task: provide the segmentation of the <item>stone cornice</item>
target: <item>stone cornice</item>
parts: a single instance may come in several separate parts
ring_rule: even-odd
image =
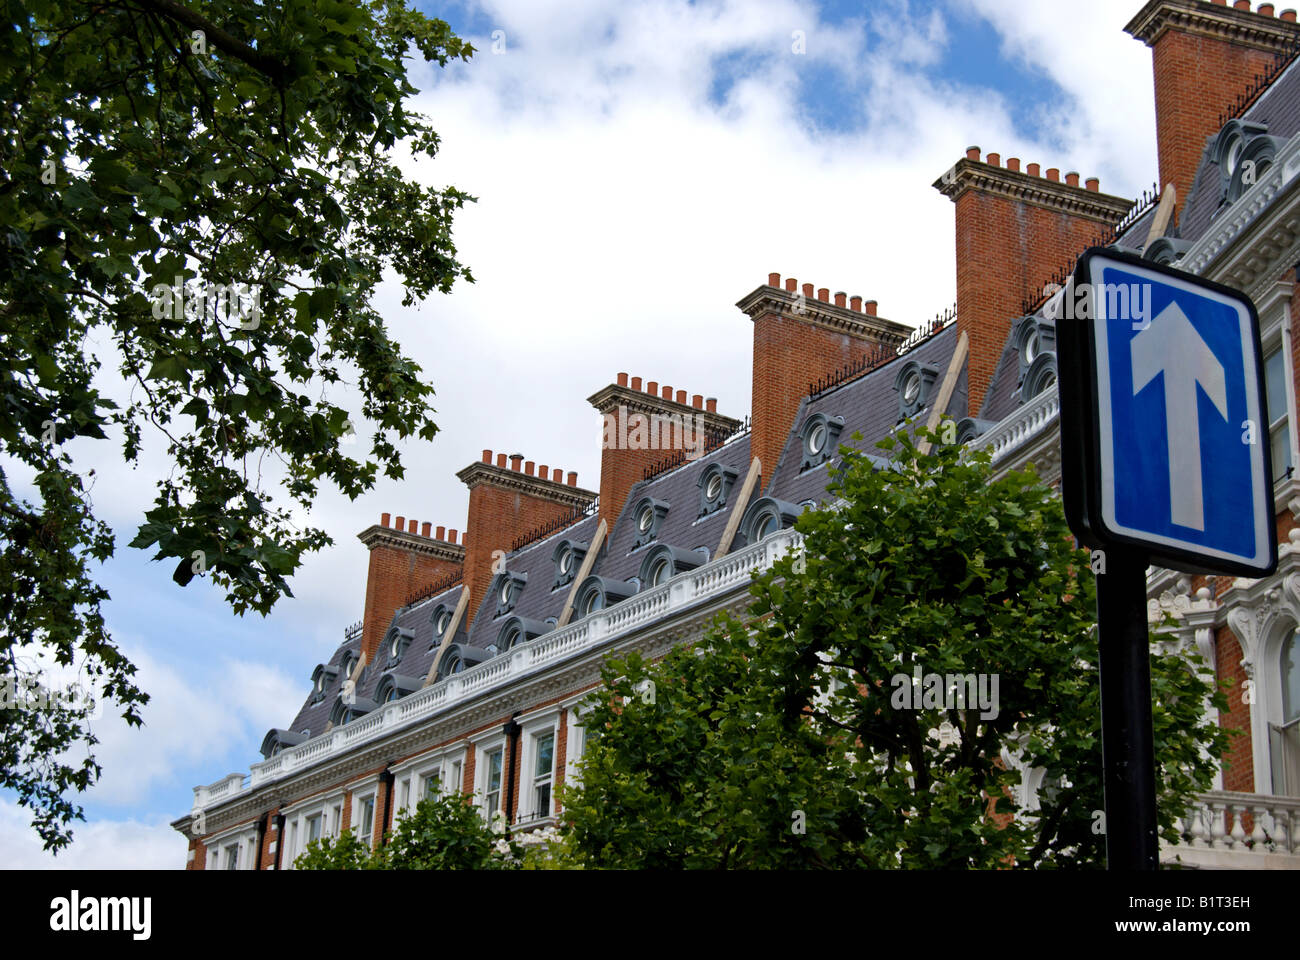
[[[1175,29],[1181,32],[1223,40],[1269,52],[1282,52],[1300,38],[1300,25],[1229,6],[1210,3],[1203,0],[1150,0],[1124,28],[1126,32],[1153,47],[1168,30]]]
[[[900,345],[912,331],[910,327],[881,317],[875,316],[763,284],[736,303],[737,307],[753,320],[764,314],[774,314],[824,327],[836,332],[892,347]]]
[[[465,550],[463,545],[450,543],[375,524],[358,534],[358,538],[367,548],[372,550],[377,546],[387,546],[444,560],[459,564],[463,563]]]
[[[482,462],[476,462],[458,472],[456,476],[471,489],[485,483],[493,486],[526,494],[575,508],[586,507],[595,500],[597,493],[575,486],[571,486]]]
[[[1003,196],[1025,203],[1092,220],[1108,226],[1115,224],[1132,208],[1134,201],[1124,198],[992,165],[966,157],[960,160],[955,166],[934,182],[933,186],[954,202],[967,191],[972,190]]]
[[[697,418],[692,422],[701,424],[707,434],[729,436],[741,427],[742,421],[716,412],[710,412],[627,387],[611,384],[594,393],[588,400],[602,415],[623,406],[630,412],[651,415],[656,414]]]

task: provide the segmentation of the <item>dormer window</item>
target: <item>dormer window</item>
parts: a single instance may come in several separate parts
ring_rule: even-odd
[[[753,503],[746,511],[741,523],[741,531],[747,544],[755,544],[778,530],[792,527],[799,514],[803,511],[803,507],[771,497],[763,497]]]
[[[902,366],[894,382],[899,404],[898,423],[917,415],[931,401],[934,383],[938,379],[939,369],[933,364],[913,361]]]
[[[575,614],[580,618],[620,602],[636,594],[638,585],[624,581],[619,581],[591,574],[580,586],[575,602]]]
[[[403,627],[393,627],[389,632],[386,638],[386,644],[388,651],[390,665],[399,662],[415,636],[411,630]]]
[[[339,673],[339,668],[334,665],[317,665],[312,674],[313,693],[312,702],[318,702],[324,699],[328,690],[333,684]]]
[[[558,543],[553,554],[553,560],[555,567],[555,576],[552,590],[571,583],[575,577],[586,555],[588,544],[584,542],[580,542],[564,539]]]
[[[393,673],[383,675],[377,688],[376,697],[379,703],[393,702],[420,689],[423,685],[423,679],[405,676]]]
[[[699,516],[705,516],[724,508],[731,489],[737,476],[737,471],[733,468],[720,464],[711,464],[701,475],[698,485],[701,492]]]
[[[810,416],[806,421],[801,431],[803,447],[801,470],[811,469],[826,462],[834,456],[838,448],[838,439],[845,422],[843,417],[829,417],[821,413]]]
[[[1219,169],[1221,206],[1234,203],[1262,178],[1285,143],[1282,138],[1268,135],[1266,125],[1236,118],[1227,122],[1218,135],[1212,148],[1213,158]]]
[[[1057,374],[1055,321],[1035,316],[1027,316],[1018,321],[1012,337],[1018,356],[1018,372],[1021,402],[1026,402],[1042,393],[1056,383]]]
[[[652,541],[658,537],[661,524],[669,509],[669,504],[646,496],[638,502],[633,512],[635,527],[634,549]]]
[[[549,631],[550,625],[544,622],[520,617],[512,617],[501,626],[495,646],[501,652],[507,651],[520,644],[533,639]]]
[[[440,604],[433,612],[431,619],[433,626],[433,632],[432,645],[436,646],[442,642],[450,625],[453,614],[453,610],[445,604]]]
[[[527,574],[507,571],[498,575],[495,592],[497,602],[495,616],[502,616],[510,612],[517,603],[526,583]]]
[[[707,551],[689,551],[662,543],[654,548],[644,557],[640,570],[639,578],[648,588],[661,585],[680,573],[698,567],[708,560]]]

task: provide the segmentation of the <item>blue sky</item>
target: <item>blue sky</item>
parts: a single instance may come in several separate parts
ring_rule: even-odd
[[[118,553],[103,569],[109,626],[154,697],[140,732],[109,716],[95,720],[104,779],[82,799],[88,817],[71,849],[53,860],[42,853],[13,797],[0,794],[0,865],[183,867],[186,842],[166,824],[191,808],[193,787],[248,768],[268,727],[288,724],[307,693],[312,668],[329,656],[362,609],[367,554],[355,536],[385,511],[464,530],[467,493],[453,475],[488,446],[579,472],[580,485],[599,485],[599,419],[584,399],[622,371],[718,398],[720,411],[742,417],[750,407],[750,330],[733,304],[773,271],[879,301],[881,315],[914,325],[954,302],[952,205],[929,186],[972,145],[1102,179],[1102,190],[1132,197],[1150,185],[1156,170],[1149,51],[1121,31],[1138,0],[1107,0],[1077,8],[1064,30],[1061,5],[1027,0],[952,0],[858,4],[762,0],[728,3],[519,0],[499,3],[421,4],[480,48],[473,61],[436,73],[421,63],[413,68],[419,103],[443,138],[443,153],[432,163],[399,158],[412,177],[427,183],[454,184],[481,198],[457,221],[457,243],[479,282],[406,309],[391,282],[379,296],[394,333],[436,387],[436,441],[404,446],[409,479],[383,483],[354,502],[327,490],[310,519],[332,533],[337,544],[309,561],[271,617],[235,617],[205,579],[177,588],[166,567],[125,546],[166,462],[156,442],[133,473],[107,443],[75,447],[78,465],[97,470],[96,501],[118,535]],[[497,29],[505,47],[491,52]]]

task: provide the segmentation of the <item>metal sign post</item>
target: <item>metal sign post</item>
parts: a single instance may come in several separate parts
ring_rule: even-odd
[[[1277,555],[1270,455],[1258,320],[1253,304],[1241,292],[1104,247],[1086,251],[1067,287],[1050,300],[1044,312],[1057,323],[1062,451],[1062,489],[1068,523],[1080,541],[1095,550],[1107,858],[1110,869],[1153,870],[1159,866],[1145,568],[1151,563],[1182,571],[1264,577],[1276,570]]]

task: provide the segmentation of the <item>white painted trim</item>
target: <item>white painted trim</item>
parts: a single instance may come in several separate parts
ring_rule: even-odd
[[[555,807],[556,771],[556,757],[559,744],[559,731],[561,712],[557,704],[535,713],[528,722],[520,721],[520,742],[521,740],[518,808],[515,813],[515,821],[521,823],[553,816]],[[548,807],[545,811],[533,810],[533,794],[536,784],[535,763],[537,752],[537,740],[548,733],[552,738],[551,793]]]

